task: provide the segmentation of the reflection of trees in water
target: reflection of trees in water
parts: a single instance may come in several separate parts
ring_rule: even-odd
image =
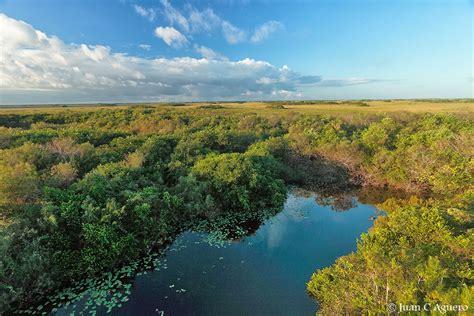
[[[279,213],[284,208],[281,207],[277,208],[255,210],[251,212],[226,212],[218,214],[215,216],[199,221],[193,228],[193,230],[207,233],[209,236],[210,242],[217,243],[234,242],[239,241],[245,237],[253,235],[258,230],[265,220]]]
[[[335,211],[345,211],[357,207],[358,203],[374,205],[380,204],[390,198],[395,198],[408,199],[410,195],[404,191],[375,187],[361,187],[363,188],[349,190],[325,192],[321,192],[320,190],[315,190],[299,188],[293,188],[291,193],[297,197],[308,198],[314,198],[317,203],[322,206],[330,206]]]
[[[240,223],[236,226],[231,226],[229,230],[228,231],[228,235],[227,237],[228,241],[237,242],[241,241],[244,237],[253,236],[263,223],[265,221],[262,219],[251,219]]]
[[[346,211],[353,208],[357,207],[357,199],[353,197],[355,196],[357,192],[352,190],[348,191],[336,191],[329,193],[322,193],[318,191],[308,190],[300,188],[293,188],[292,193],[297,197],[310,198],[314,197],[317,204],[323,206],[330,206],[332,210],[337,211]]]
[[[385,201],[390,198],[394,198],[407,199],[409,198],[410,194],[405,191],[401,190],[397,190],[385,188],[375,187],[364,187],[356,192],[359,202],[366,204],[370,204],[374,205],[383,203]]]
[[[319,205],[324,206],[330,206],[332,210],[339,212],[343,212],[356,207],[357,205],[357,200],[353,196],[352,192],[350,193],[344,193],[337,195],[325,196],[318,194],[315,195],[315,200]]]
[[[209,234],[215,239],[222,242],[233,242],[240,241],[243,237],[254,235],[266,219],[273,217],[281,211],[283,207],[272,209],[261,209],[250,212],[244,212],[232,211],[215,214],[197,224],[193,230],[204,232]],[[294,197],[307,199],[313,198],[318,205],[330,207],[334,211],[339,212],[343,212],[357,207],[359,203],[375,205],[384,201],[389,197],[400,196],[397,192],[381,189],[367,187],[357,190],[334,191],[330,193],[305,189],[298,187],[291,188],[291,193]],[[297,199],[292,199],[290,196],[285,203],[285,209],[293,209],[286,214],[293,217],[293,221],[299,218],[304,218],[304,214],[300,213],[300,205]]]
[[[304,189],[299,187],[293,187],[291,190],[291,192],[295,197],[310,198],[315,194],[315,191],[311,190]]]

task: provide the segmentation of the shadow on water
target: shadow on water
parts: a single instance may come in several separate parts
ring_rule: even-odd
[[[85,313],[132,315],[314,315],[318,305],[306,295],[306,283],[315,269],[330,266],[337,258],[356,250],[356,240],[372,226],[372,219],[380,214],[373,205],[359,202],[354,192],[344,192],[325,196],[293,187],[282,210],[267,210],[250,214],[236,213],[222,214],[198,223],[191,229],[180,234],[167,249],[150,255],[100,279],[86,280],[72,288],[64,290],[51,299],[53,305],[62,307],[52,310],[53,314],[64,315]]]

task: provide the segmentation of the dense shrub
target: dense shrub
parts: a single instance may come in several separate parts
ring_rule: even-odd
[[[27,306],[65,284],[121,266],[161,246],[197,220],[211,219],[223,213],[252,214],[261,209],[279,209],[285,199],[285,184],[313,184],[320,189],[345,187],[349,184],[385,186],[431,196],[431,200],[426,199],[385,203],[381,207],[389,214],[377,220],[374,228],[360,240],[357,253],[341,258],[331,267],[317,272],[308,285],[309,292],[318,299],[322,311],[329,314],[344,311],[348,313],[385,312],[384,305],[387,301],[400,300],[408,303],[446,301],[466,302],[472,299],[472,267],[468,257],[472,255],[473,164],[472,156],[474,126],[471,118],[445,114],[412,114],[330,116],[298,113],[290,109],[281,112],[282,103],[270,103],[269,107],[257,112],[228,110],[224,105],[211,104],[210,108],[148,107],[50,113],[0,115],[0,208],[2,212],[0,234],[0,311]],[[314,100],[287,104],[308,104]]]

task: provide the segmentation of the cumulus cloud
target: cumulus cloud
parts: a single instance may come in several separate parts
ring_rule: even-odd
[[[148,19],[151,23],[156,17],[156,12],[154,9],[150,8],[145,8],[141,6],[135,4],[133,7],[136,13],[143,17]]]
[[[258,78],[256,81],[257,84],[261,84],[266,85],[274,84],[278,80],[267,77],[261,77],[262,78]]]
[[[301,76],[286,67],[278,68],[267,62],[250,59],[232,61],[216,58],[218,54],[202,46],[196,47],[206,58],[198,59],[186,57],[178,58],[170,58],[146,59],[113,52],[107,46],[66,44],[58,38],[34,29],[31,25],[0,13],[0,46],[0,74],[1,104],[29,102],[89,102],[153,100],[157,101],[231,99],[239,99],[270,96],[274,93],[280,95],[284,91],[298,93],[298,80]],[[164,37],[171,45],[176,39]],[[265,77],[261,82],[256,81]]]
[[[0,104],[83,102],[179,101],[202,100],[288,98],[301,97],[301,89],[312,84],[324,84],[324,80],[316,76],[302,76],[285,66],[279,68],[267,62],[247,58],[239,61],[231,61],[220,58],[217,53],[203,46],[194,47],[205,57],[200,59],[187,57],[147,59],[114,52],[108,47],[103,45],[67,44],[56,37],[45,34],[22,21],[16,20],[0,13],[0,78]],[[344,84],[343,79],[330,79],[325,85],[350,84],[363,84],[368,79],[348,79]]]
[[[258,27],[256,29],[250,39],[251,42],[256,43],[260,42],[266,39],[273,33],[281,29],[283,29],[283,25],[282,23],[277,21],[272,20],[267,22],[266,22]]]
[[[156,36],[161,39],[169,46],[170,46],[174,48],[181,48],[185,46],[187,42],[187,40],[185,36],[173,27],[157,27],[154,32],[155,36]]]

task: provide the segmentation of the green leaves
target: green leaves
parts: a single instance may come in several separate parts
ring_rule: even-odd
[[[472,277],[472,265],[464,259],[472,255],[472,222],[474,165],[472,155],[474,126],[470,115],[381,113],[341,113],[336,116],[311,114],[312,109],[293,107],[283,111],[242,105],[242,109],[224,107],[210,115],[206,110],[159,105],[136,108],[0,115],[0,187],[1,229],[2,233],[0,283],[8,285],[0,295],[0,309],[7,309],[15,301],[28,302],[67,281],[95,275],[132,261],[169,240],[180,230],[199,222],[201,230],[214,232],[210,235],[215,243],[247,233],[238,224],[260,214],[277,210],[285,199],[285,183],[311,184],[321,189],[346,188],[354,183],[383,186],[436,196],[442,203],[428,204],[410,200],[384,205],[390,216],[378,220],[374,231],[362,237],[357,253],[341,259],[332,267],[316,274],[308,289],[318,298],[323,310],[331,303],[335,308],[327,313],[359,311],[366,303],[372,311],[385,311],[383,290],[389,287],[389,294],[406,299],[454,300],[467,301],[472,291],[466,280]],[[437,283],[436,275],[444,277],[442,284]]]
[[[268,208],[279,207],[283,203],[285,196],[285,189],[283,181],[278,178],[279,166],[276,160],[271,156],[256,156],[251,153],[230,153],[232,154],[209,155],[197,162],[192,170],[193,174],[201,181],[206,181],[209,183],[208,192],[218,204],[220,210],[238,210],[251,211],[260,208]]]
[[[461,290],[466,300],[474,298],[474,287],[465,285],[469,282],[465,272],[470,270],[470,258],[458,249],[459,239],[468,237],[462,233],[455,237],[456,231],[445,218],[446,213],[438,206],[415,199],[407,201],[389,201],[380,206],[388,211],[388,216],[377,219],[375,226],[368,234],[363,235],[356,253],[340,258],[330,267],[316,272],[308,284],[308,292],[317,299],[321,307],[320,312],[325,314],[334,312],[359,313],[385,313],[387,302],[402,302],[406,304],[416,304],[422,302],[443,303],[445,298],[455,296],[459,298]],[[371,300],[366,302],[367,297]]]

